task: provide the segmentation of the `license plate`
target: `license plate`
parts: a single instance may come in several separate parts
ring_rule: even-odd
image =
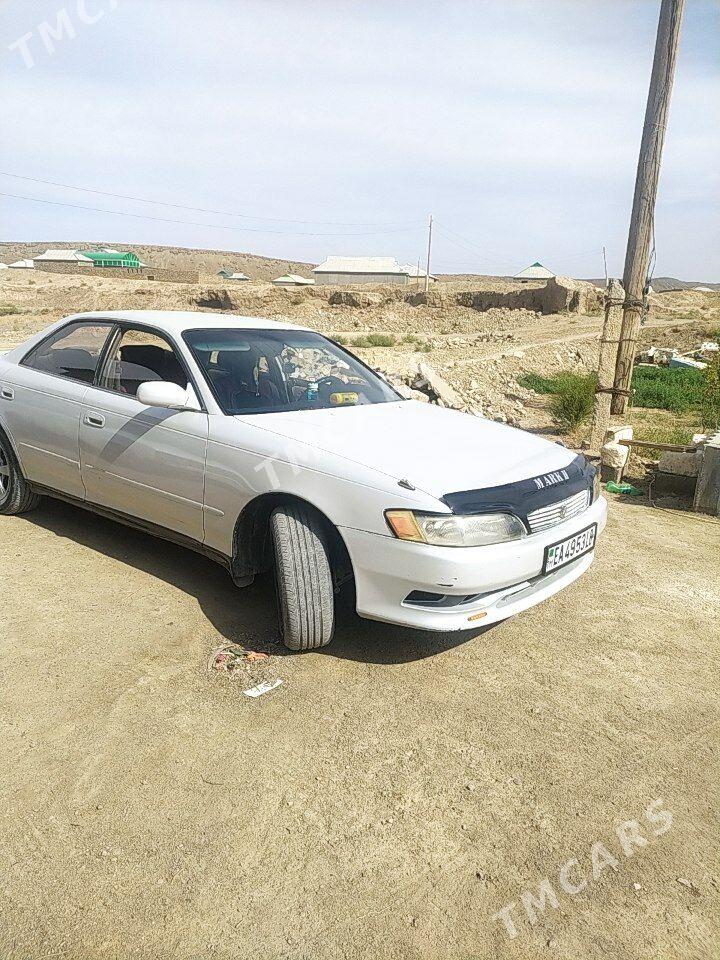
[[[593,524],[581,531],[555,544],[546,547],[544,560],[543,573],[548,573],[566,565],[594,549],[597,531],[597,524]]]

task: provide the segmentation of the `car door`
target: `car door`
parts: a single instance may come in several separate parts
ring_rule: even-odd
[[[121,325],[110,343],[96,385],[89,388],[83,402],[80,429],[81,472],[89,501],[199,541],[204,540],[203,509],[204,475],[208,435],[208,414],[200,408],[195,389],[184,361],[165,335],[151,328]],[[136,397],[139,385],[153,381],[172,381],[188,389],[189,402],[198,409],[176,410],[144,406]]]
[[[79,499],[86,498],[80,470],[79,431],[82,401],[95,375],[105,345],[115,323],[92,320],[72,322],[56,330],[32,349],[19,363],[6,374],[0,386],[0,414],[14,440],[24,475],[30,481]]]

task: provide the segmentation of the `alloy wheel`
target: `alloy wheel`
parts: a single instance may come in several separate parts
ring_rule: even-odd
[[[4,446],[0,443],[0,503],[3,503],[8,497],[10,493],[11,477],[9,457]]]

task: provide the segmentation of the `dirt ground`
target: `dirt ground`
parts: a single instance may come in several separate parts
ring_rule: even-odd
[[[239,592],[223,570],[203,558],[54,501],[24,518],[0,518],[0,631],[5,667],[1,680],[0,957],[4,960],[149,958],[467,960],[538,958],[643,960],[720,957],[720,876],[718,870],[720,523],[682,510],[655,509],[643,498],[612,501],[608,529],[589,574],[535,610],[483,632],[439,637],[361,621],[347,608],[334,644],[313,654],[291,655],[277,644],[272,586],[265,580]],[[449,295],[419,306],[386,291],[362,307],[332,305],[323,290],[283,291],[262,283],[224,289],[208,274],[199,285],[2,271],[0,278],[0,350],[68,313],[96,309],[228,309],[255,316],[282,317],[333,334],[393,333],[393,348],[357,349],[364,359],[392,375],[427,361],[453,386],[469,410],[553,436],[546,400],[517,384],[521,373],[595,369],[602,317],[458,306]],[[720,293],[685,292],[656,296],[642,342],[691,349],[720,325]],[[207,669],[214,651],[229,640],[271,655],[232,678]],[[624,850],[615,828],[634,819],[646,844]],[[284,685],[254,701],[242,693],[256,682],[279,677]],[[558,899],[542,911],[532,905],[544,880]],[[488,278],[456,285],[460,289],[512,287]],[[512,905],[514,939],[496,912]],[[671,828],[660,834],[659,802],[672,814]],[[181,251],[170,251],[171,266],[183,266]]]
[[[276,645],[272,589],[266,581],[239,592],[221,568],[199,556],[50,500],[25,518],[2,518],[0,542],[0,634],[3,641],[0,850],[0,956],[5,960],[112,958],[453,958],[704,958],[720,955],[718,848],[719,522],[695,515],[654,509],[645,501],[614,501],[595,565],[585,577],[547,603],[483,633],[428,635],[366,622],[346,611],[336,641],[322,652],[292,656]],[[207,671],[212,651],[229,639],[272,654],[234,679]],[[559,899],[531,926],[519,901],[548,877]],[[615,833],[617,823],[638,819],[647,844],[626,857]],[[571,858],[588,883],[575,897],[562,890],[558,871]],[[658,837],[642,811],[659,799],[672,816],[671,828]],[[284,685],[254,701],[241,692],[254,681],[282,677]],[[591,874],[591,848],[601,841],[613,861],[596,879]],[[517,936],[511,940],[494,913],[514,901]]]
[[[344,339],[366,362],[400,379],[417,370],[419,362],[429,363],[457,391],[464,409],[527,429],[550,429],[547,402],[518,383],[518,377],[530,372],[551,376],[563,369],[586,373],[597,368],[602,317],[600,312],[543,315],[526,309],[478,309],[458,303],[458,296],[467,291],[513,293],[529,286],[499,278],[478,278],[473,282],[440,282],[432,288],[429,303],[415,303],[417,290],[391,287],[352,290],[360,305],[354,306],[329,302],[339,288],[329,287],[283,290],[264,282],[229,285],[207,273],[199,284],[165,283],[144,279],[8,270],[0,272],[0,350],[18,344],[53,321],[76,312],[107,309],[224,310],[246,315],[285,319]],[[640,335],[643,346],[673,346],[686,351],[708,339],[720,326],[720,293],[689,290],[653,296],[650,316]],[[396,340],[392,347],[354,347],[353,340],[370,333],[391,334]],[[179,259],[182,251],[170,251],[167,255],[178,268],[195,262],[190,250],[185,260]]]

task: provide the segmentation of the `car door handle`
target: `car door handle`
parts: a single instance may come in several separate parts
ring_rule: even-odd
[[[0,395],[1,395],[3,399],[11,401],[14,399],[14,390],[11,388],[3,386],[0,391]]]
[[[105,424],[105,418],[103,415],[95,413],[87,413],[84,417],[84,423],[89,426],[97,428],[102,428]]]

